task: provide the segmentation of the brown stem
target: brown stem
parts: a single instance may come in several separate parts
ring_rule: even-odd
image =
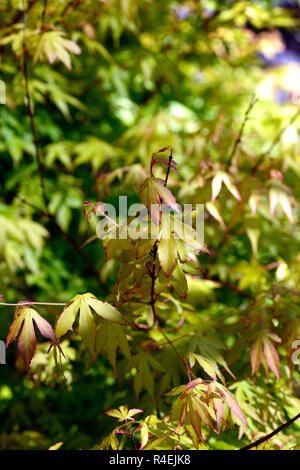
[[[43,0],[43,9],[41,23],[41,32],[43,32],[46,17],[47,9],[48,0]]]
[[[158,321],[156,313],[155,304],[156,300],[155,293],[155,281],[158,275],[158,272],[156,275],[156,260],[158,248],[158,244],[157,239],[152,250],[153,259],[152,272],[150,273],[151,281],[152,279],[151,286],[151,301],[150,303],[152,311],[153,321],[153,326],[158,324]],[[164,186],[166,187],[167,185],[171,164],[173,157],[173,150],[171,147],[171,152],[169,158],[168,166],[164,182]],[[160,202],[162,203],[162,199]]]
[[[168,338],[164,331],[158,326],[157,327],[158,329],[165,339],[167,343],[168,343],[175,353],[179,359],[182,364],[183,364],[186,371],[187,371],[188,375],[188,377],[190,373],[195,379],[197,378],[188,365],[177,349],[174,345],[172,341]]]
[[[295,114],[291,117],[287,124],[282,127],[278,134],[273,141],[268,150],[259,155],[256,163],[253,167],[251,171],[251,176],[255,175],[259,167],[263,161],[266,156],[270,154],[273,149],[277,146],[280,141],[282,136],[285,131],[290,125],[294,123],[299,116],[300,112],[299,108]]]
[[[44,211],[39,211],[49,218],[52,224],[68,243],[75,249],[99,283],[99,275],[90,261],[77,244],[68,233],[63,231],[56,221],[54,216],[49,211],[48,205],[49,203],[46,191],[43,170],[43,166],[40,152],[39,143],[37,132],[34,119],[34,115],[29,87],[28,72],[26,58],[27,53],[26,46],[26,26],[27,22],[25,0],[22,0],[23,12],[23,30],[22,63],[22,70],[25,83],[25,87],[27,106],[27,110],[30,121],[31,129],[35,148],[35,152],[39,175],[42,196],[45,208]],[[47,5],[47,1],[45,0],[44,7]]]
[[[226,165],[226,169],[228,169],[230,165],[232,160],[236,153],[238,147],[241,142],[243,135],[245,126],[247,121],[248,121],[250,113],[257,101],[257,100],[254,94],[251,98],[250,102],[244,116],[241,127],[230,154]]]
[[[30,124],[34,142],[36,158],[37,162],[40,181],[41,190],[44,203],[46,211],[48,212],[48,199],[46,194],[45,183],[43,173],[43,168],[39,146],[38,138],[34,120],[34,114],[30,95],[28,75],[26,56],[27,55],[26,42],[26,35],[27,13],[25,4],[25,0],[22,0],[23,12],[23,30],[22,53],[22,70],[25,83],[25,89],[28,115],[30,120]]]
[[[288,427],[294,422],[300,418],[300,413],[293,418],[286,422],[270,433],[265,436],[246,446],[239,449],[237,450],[249,450],[254,447],[256,447],[262,443],[268,440],[277,434],[281,431]]]
[[[128,435],[131,441],[132,445],[135,451],[136,449],[137,451],[137,447],[135,442],[134,437],[130,429],[127,419],[125,419],[126,424],[128,431]]]

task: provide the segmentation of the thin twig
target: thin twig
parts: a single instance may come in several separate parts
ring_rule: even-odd
[[[165,339],[166,341],[170,346],[173,350],[180,361],[184,366],[184,367],[187,372],[188,376],[189,376],[190,373],[195,379],[197,378],[195,374],[193,373],[191,369],[186,362],[172,342],[168,337],[164,331],[158,326],[157,327],[158,329]]]
[[[10,303],[0,302],[0,306],[12,306],[29,305],[35,305],[54,306],[64,306],[68,304],[64,303],[56,303],[42,302],[28,301],[24,300],[26,301],[21,301],[17,303]]]
[[[43,170],[43,166],[40,152],[38,136],[35,124],[31,97],[29,87],[27,64],[26,57],[27,53],[26,44],[26,29],[27,21],[25,0],[22,0],[23,12],[23,36],[22,59],[22,70],[25,83],[25,88],[28,114],[30,121],[31,129],[35,148],[35,152],[39,175],[42,196],[45,208],[41,212],[50,219],[51,223],[56,229],[77,252],[88,267],[91,272],[96,278],[99,283],[99,275],[90,261],[77,244],[67,232],[63,231],[56,221],[55,217],[50,212],[48,207],[49,203],[46,191]]]
[[[44,0],[43,3],[43,9],[41,23],[41,32],[43,32],[46,17],[47,9],[48,0]]]
[[[286,422],[270,433],[265,436],[246,446],[239,449],[237,450],[249,450],[255,447],[268,440],[277,434],[281,431],[288,427],[294,422],[300,418],[300,413],[293,418]]]
[[[256,163],[253,167],[251,171],[252,176],[256,173],[259,167],[263,161],[266,156],[270,154],[273,150],[279,143],[281,139],[283,134],[290,125],[294,123],[299,116],[300,114],[300,109],[297,109],[296,113],[292,116],[288,122],[282,127],[278,134],[273,141],[268,150],[259,155]]]
[[[64,17],[68,11],[71,7],[75,8],[80,5],[81,1],[82,0],[70,0],[64,8],[60,15],[61,18],[65,18]]]
[[[31,207],[37,211],[40,215],[49,218],[52,225],[60,234],[66,241],[69,245],[73,247],[76,252],[77,252],[88,268],[91,273],[97,280],[99,283],[99,274],[89,259],[85,254],[80,248],[80,247],[72,237],[60,227],[56,221],[55,217],[50,213],[43,210],[31,203],[22,198],[21,201],[25,204]],[[108,290],[107,290],[106,286],[102,285],[102,287],[105,293],[108,294]]]
[[[250,102],[244,116],[240,130],[236,139],[233,146],[226,165],[226,169],[228,169],[230,165],[232,160],[235,155],[239,145],[240,145],[243,136],[245,125],[249,118],[249,115],[254,106],[258,100],[255,96],[254,94],[251,98]]]
[[[44,177],[43,172],[43,168],[39,146],[38,137],[34,120],[34,115],[30,93],[29,86],[28,74],[26,57],[27,53],[26,44],[26,30],[27,20],[26,11],[25,0],[22,0],[23,14],[23,30],[22,53],[22,70],[25,83],[25,89],[27,105],[27,109],[31,127],[35,149],[35,153],[37,162],[40,181],[41,190],[44,203],[46,211],[48,212],[48,200],[46,192]]]

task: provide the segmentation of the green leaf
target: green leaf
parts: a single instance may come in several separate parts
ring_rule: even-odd
[[[170,239],[165,239],[161,238],[159,242],[158,249],[158,255],[161,266],[164,273],[166,277],[170,277],[175,265],[177,257],[177,245],[175,240],[172,234],[170,234]]]
[[[96,344],[96,355],[98,355],[105,350],[108,359],[113,369],[116,376],[117,374],[116,360],[118,348],[126,358],[131,362],[131,355],[126,334],[123,328],[117,324],[111,323],[109,321],[105,321],[99,326],[98,330]]]

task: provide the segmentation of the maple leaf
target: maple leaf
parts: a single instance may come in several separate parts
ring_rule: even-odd
[[[152,154],[152,156],[150,168],[151,176],[153,176],[153,166],[157,163],[170,168],[171,169],[177,174],[178,174],[178,172],[176,166],[177,166],[176,162],[172,159],[167,158],[159,154],[164,152],[167,150],[171,150],[171,146],[169,146],[159,150],[159,151]]]
[[[118,422],[121,422],[127,420],[134,420],[133,416],[140,413],[144,411],[144,410],[134,408],[129,410],[128,409],[127,405],[122,405],[117,409],[112,409],[105,412],[106,415],[118,418]]]
[[[95,349],[97,330],[95,321],[91,311],[91,309],[101,317],[112,322],[122,322],[123,318],[119,311],[113,306],[106,302],[99,301],[93,294],[87,293],[88,294],[78,295],[74,297],[63,311],[58,320],[56,326],[56,334],[58,338],[62,337],[67,331],[71,330],[78,312],[80,309],[79,324],[79,333],[90,355],[93,362],[95,361]]]
[[[263,331],[258,334],[256,339],[250,351],[250,356],[252,372],[252,377],[257,372],[262,362],[263,356],[263,351],[268,366],[274,373],[277,379],[280,380],[280,365],[279,356],[271,340],[281,343],[281,339],[275,334],[271,333],[267,331]]]
[[[270,210],[271,215],[274,215],[276,208],[278,204],[279,203],[283,211],[287,216],[290,222],[294,223],[293,215],[292,211],[290,198],[288,196],[284,191],[272,188],[271,188],[269,192]]]
[[[81,51],[80,47],[74,42],[64,38],[65,34],[59,31],[51,31],[43,33],[39,41],[37,49],[34,56],[34,64],[40,59],[43,54],[45,54],[52,65],[57,58],[59,58],[70,71],[72,69],[70,56],[69,52],[79,55]]]
[[[187,297],[188,289],[188,285],[186,277],[179,263],[178,262],[172,274],[172,276],[171,280],[174,290],[179,297],[183,298],[183,299]]]
[[[241,197],[237,189],[234,184],[233,184],[230,176],[226,173],[222,171],[218,171],[212,180],[212,202],[214,202],[221,190],[223,182],[224,183],[230,193],[239,201],[241,201]]]
[[[156,370],[161,372],[165,372],[164,366],[154,358],[151,354],[147,353],[139,353],[133,357],[136,365],[137,370],[134,376],[134,388],[137,399],[138,398],[143,387],[149,394],[155,403],[154,394],[154,378],[150,366]]]
[[[118,348],[126,358],[131,362],[131,354],[129,348],[126,334],[122,327],[114,323],[108,321],[104,321],[99,327],[97,332],[96,349],[96,357],[105,349],[109,361],[114,370],[115,376],[117,375],[116,366],[116,356]]]
[[[33,319],[41,334],[45,337],[49,339],[61,349],[59,345],[58,340],[50,324],[33,309],[28,307],[24,307],[16,311],[14,320],[10,327],[6,342],[6,347],[8,347],[11,342],[15,340],[19,333],[23,324],[23,327],[18,340],[18,347],[26,367],[26,371],[28,371],[35,351],[37,342],[34,328]]]
[[[213,218],[219,222],[221,226],[224,230],[228,230],[227,229],[226,225],[222,217],[216,204],[217,203],[211,202],[207,202],[206,201],[205,206],[207,210]]]
[[[147,178],[140,188],[140,192],[143,199],[144,198],[146,202],[149,214],[151,214],[151,220],[153,221],[154,225],[158,226],[160,222],[161,218],[161,208],[162,202],[171,208],[176,212],[179,213],[179,208],[175,198],[169,189],[165,185],[165,183],[162,179],[151,176],[152,177]]]

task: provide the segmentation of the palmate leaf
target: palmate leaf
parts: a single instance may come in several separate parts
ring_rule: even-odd
[[[171,192],[165,185],[165,183],[162,179],[151,176],[152,177],[147,178],[140,188],[141,197],[146,203],[148,209],[148,213],[151,214],[151,219],[154,225],[158,226],[160,222],[161,218],[160,208],[162,204],[165,204],[171,208],[176,212],[179,213],[179,207],[177,203],[175,198]]]
[[[115,376],[117,375],[117,369],[116,365],[117,351],[120,350],[123,355],[131,362],[131,355],[126,334],[123,328],[117,324],[108,321],[104,321],[99,327],[97,332],[96,349],[96,357],[105,350],[108,360],[113,368]]]
[[[68,306],[64,309],[57,322],[55,331],[58,338],[62,337],[67,331],[72,330],[78,311],[80,310],[79,323],[79,333],[90,355],[93,362],[95,361],[95,351],[97,331],[96,323],[92,314],[91,309],[92,309],[101,317],[112,322],[117,322],[122,323],[123,318],[119,311],[113,306],[106,302],[99,301],[93,294],[88,293],[83,295],[78,295],[73,298]]]
[[[160,151],[157,152],[152,154],[152,157],[150,169],[151,174],[153,177],[153,166],[157,163],[158,163],[166,167],[170,167],[177,175],[178,173],[176,166],[177,166],[176,162],[172,159],[171,161],[167,158],[159,154],[164,152],[167,150],[171,150],[170,146],[158,150]]]
[[[33,309],[28,307],[24,307],[16,311],[15,318],[9,330],[6,342],[6,348],[18,336],[23,323],[23,327],[19,337],[18,346],[21,355],[25,364],[26,371],[28,371],[35,351],[37,342],[34,328],[33,319],[41,334],[48,339],[49,339],[61,349],[56,336],[50,324]]]
[[[281,339],[275,334],[273,334],[267,331],[263,331],[258,334],[252,347],[250,351],[251,366],[252,370],[252,375],[255,375],[259,368],[262,362],[263,358],[263,353],[268,366],[276,376],[277,380],[280,380],[280,365],[279,356],[271,340],[281,343]]]
[[[57,57],[70,71],[72,69],[71,60],[69,52],[79,55],[81,52],[80,48],[75,42],[65,39],[64,34],[60,31],[49,31],[42,34],[37,47],[34,58],[34,63],[38,61],[44,53],[46,55],[51,65],[53,64]]]
[[[171,277],[174,290],[178,296],[184,299],[187,297],[188,289],[188,285],[186,277],[182,269],[179,264],[178,262],[173,272]]]
[[[208,428],[217,432],[214,427],[213,420],[219,425],[223,415],[224,407],[224,400],[232,412],[247,430],[246,421],[238,403],[226,387],[215,380],[208,382],[198,378],[188,383],[183,392],[182,386],[176,387],[165,395],[180,395],[173,404],[172,411],[172,415],[173,419],[178,419],[180,424],[191,425],[200,441],[205,444],[202,434],[201,429],[203,422]]]
[[[142,412],[143,412],[143,410],[134,408],[129,410],[128,409],[127,405],[123,405],[125,406],[119,406],[119,408],[117,409],[112,409],[105,412],[106,415],[118,418],[118,422],[121,422],[125,420],[134,420],[133,416]]]
[[[149,353],[140,353],[136,355],[135,354],[134,359],[137,371],[134,376],[134,389],[137,399],[144,388],[149,394],[155,403],[154,392],[154,375],[151,369],[154,369],[160,372],[165,372],[164,366],[159,362]]]

